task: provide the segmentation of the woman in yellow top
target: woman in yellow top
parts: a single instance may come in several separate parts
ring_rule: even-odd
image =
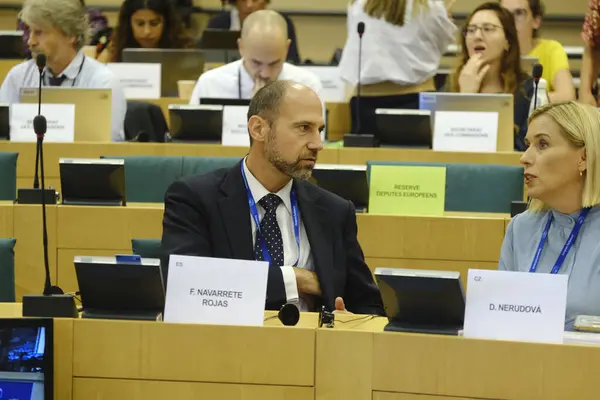
[[[513,14],[517,28],[521,54],[538,58],[539,62],[543,67],[543,73],[542,78],[548,82],[549,101],[554,102],[575,100],[575,90],[567,56],[565,50],[558,41],[539,38],[539,29],[541,25],[544,12],[544,6],[541,0],[501,0],[501,4]]]

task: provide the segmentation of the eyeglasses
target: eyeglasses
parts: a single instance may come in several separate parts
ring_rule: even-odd
[[[518,8],[511,11],[515,20],[515,22],[519,22],[517,23],[523,22],[523,20],[525,20],[528,14],[528,10],[523,8]]]
[[[480,25],[467,25],[464,30],[465,37],[470,37],[475,36],[478,30],[481,30],[483,36],[487,35],[492,34],[499,29],[503,29],[502,27],[494,24],[488,23]]]

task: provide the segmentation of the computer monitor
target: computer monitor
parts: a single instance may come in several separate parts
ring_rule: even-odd
[[[75,125],[74,140],[77,142],[101,142],[108,143],[112,142],[112,137],[111,133],[112,127],[112,89],[73,88],[69,87],[44,87],[42,90],[42,104],[75,104]],[[20,103],[38,104],[38,88],[22,88],[20,94]],[[47,120],[52,116],[46,115]]]
[[[512,94],[482,94],[460,93],[430,92],[423,92],[419,94],[419,108],[422,110],[428,110],[432,112],[433,125],[435,129],[435,118],[436,112],[441,111],[478,112],[494,112],[498,113],[498,123],[497,146],[497,151],[513,151],[515,133],[514,126],[514,98]]]
[[[122,53],[122,61],[132,63],[156,63],[161,64],[161,97],[178,97],[178,87],[177,82],[181,80],[192,80],[196,81],[204,71],[205,65],[205,56],[202,50],[198,49],[157,49],[135,48],[125,48]]]
[[[364,165],[317,164],[313,170],[311,180],[320,187],[352,202],[357,211],[362,212],[367,211],[369,196],[369,189],[367,179],[367,167]]]
[[[389,322],[384,330],[388,331],[456,335],[463,328],[465,308],[465,297],[460,274],[456,272],[387,268],[376,268],[375,274]]]
[[[432,145],[432,132],[431,111],[427,110],[395,109],[376,109],[376,126],[375,135],[381,145],[422,148],[431,149]]]
[[[169,106],[169,115],[172,140],[177,141],[209,143],[221,143],[223,124],[223,106],[217,105],[180,105],[174,104]]]
[[[10,108],[8,103],[0,103],[0,140],[8,140],[10,136]]]
[[[125,167],[123,159],[74,159],[60,158],[59,163],[62,198],[62,204],[68,205],[120,206],[126,204]]]
[[[0,320],[0,399],[38,400],[53,400],[53,368],[54,356],[53,352],[54,344],[53,323],[52,319],[38,318],[5,318]]]
[[[23,31],[0,31],[0,59],[24,59],[26,55],[26,46],[23,40]]]
[[[138,262],[120,262],[114,257],[99,257],[77,256],[73,259],[83,308],[82,318],[125,319],[148,320],[157,320],[161,318],[165,303],[165,287],[159,259],[142,259]]]
[[[217,105],[230,106],[249,106],[251,101],[251,100],[247,99],[243,99],[221,98],[200,98],[199,102],[202,105]]]

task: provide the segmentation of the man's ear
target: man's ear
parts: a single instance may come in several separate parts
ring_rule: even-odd
[[[238,38],[237,41],[238,50],[241,56],[243,57],[243,48],[244,50],[243,42],[242,38]]]
[[[270,128],[267,120],[259,116],[255,115],[248,120],[248,131],[251,138],[256,142],[264,142],[268,134]]]

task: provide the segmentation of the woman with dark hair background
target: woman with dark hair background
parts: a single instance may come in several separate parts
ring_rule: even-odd
[[[515,128],[514,149],[520,151],[525,150],[524,138],[527,131],[527,122],[531,98],[533,94],[533,79],[521,70],[520,48],[514,18],[510,11],[504,8],[498,2],[489,2],[480,5],[470,14],[464,26],[460,41],[462,51],[459,61],[459,65],[450,78],[449,91],[465,93],[514,94],[514,120]]]
[[[125,0],[122,5],[119,14],[118,22],[112,36],[111,41],[107,48],[96,57],[102,62],[120,62],[123,49],[128,48],[160,48],[171,49],[196,47],[193,41],[186,33],[185,29],[172,1],[168,0]]]
[[[224,11],[214,16],[209,20],[207,28],[212,29],[239,31],[245,18],[253,12],[265,9],[270,4],[270,0],[222,0],[222,4],[230,4],[232,7],[230,11]],[[282,14],[287,23],[288,31],[288,37],[291,41],[286,62],[287,61],[293,64],[300,64],[301,60],[299,54],[295,29],[293,22],[290,18]]]

